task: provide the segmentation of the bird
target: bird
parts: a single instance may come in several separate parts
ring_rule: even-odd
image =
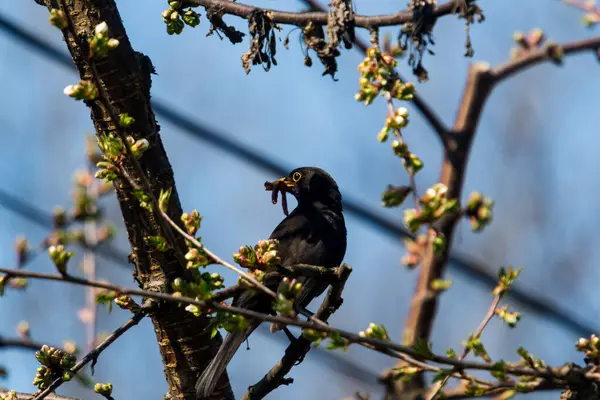
[[[279,223],[269,237],[278,241],[277,253],[282,267],[300,264],[306,264],[332,268],[340,266],[346,253],[347,233],[343,214],[342,197],[336,182],[326,171],[317,167],[301,167],[293,170],[287,176],[270,183],[264,183],[267,190],[279,190],[293,195],[297,201],[297,207]],[[243,332],[228,332],[216,355],[198,379],[195,387],[198,400],[210,396],[215,389],[217,383],[240,346],[260,324],[260,320],[250,320],[248,328]],[[258,312],[274,314],[272,307],[273,298],[261,291],[247,290],[233,299],[232,305],[253,310]],[[295,302],[297,308],[303,309],[316,297],[322,294],[329,284],[316,277],[297,277],[298,281],[303,282],[302,290]],[[270,282],[268,287],[275,292],[280,282]],[[277,326],[272,332],[281,328]]]

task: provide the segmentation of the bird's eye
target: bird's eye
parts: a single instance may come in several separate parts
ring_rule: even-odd
[[[294,174],[292,176],[292,180],[297,183],[301,178],[302,176],[302,174],[298,172],[294,172]]]

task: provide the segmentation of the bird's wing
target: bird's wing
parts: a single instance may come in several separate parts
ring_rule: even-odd
[[[305,214],[296,214],[292,213],[277,226],[270,237],[279,241],[278,254],[281,259],[281,265],[286,266],[297,264],[322,265],[324,261],[324,257],[326,253],[324,243],[318,239],[318,233],[313,231],[317,228],[312,224]],[[303,283],[303,289],[297,300],[300,305],[305,306],[316,296],[322,293],[327,286],[313,278],[298,277],[297,280]]]

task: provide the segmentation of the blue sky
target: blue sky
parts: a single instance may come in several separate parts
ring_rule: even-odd
[[[600,308],[596,285],[600,273],[595,267],[600,255],[593,241],[599,219],[596,196],[600,183],[597,179],[599,142],[596,137],[595,95],[600,89],[595,57],[587,54],[567,59],[564,66],[542,65],[502,84],[492,93],[483,115],[469,165],[465,190],[479,190],[496,200],[494,224],[482,234],[472,234],[466,222],[459,227],[453,249],[486,262],[492,272],[506,264],[524,268],[520,286],[553,300],[589,322]],[[186,28],[181,36],[167,36],[160,14],[167,2],[146,0],[143,7],[131,0],[117,3],[133,47],[151,57],[159,75],[153,77],[153,96],[197,121],[291,169],[303,165],[317,165],[329,171],[346,194],[391,220],[401,222],[402,211],[381,209],[380,194],[387,184],[406,184],[407,178],[399,161],[375,139],[387,112],[382,98],[367,108],[352,99],[358,85],[359,52],[346,50],[339,60],[338,82],[321,76],[321,66],[304,67],[296,32],[291,34],[290,49],[278,51],[278,65],[266,73],[258,65],[246,76],[239,60],[249,41],[236,45],[205,35],[209,25],[204,18],[196,30]],[[0,131],[0,179],[3,189],[49,212],[57,205],[69,206],[73,171],[83,166],[84,136],[93,132],[87,108],[61,94],[63,87],[76,81],[75,74],[33,52],[11,37],[0,33]],[[197,208],[204,217],[201,234],[210,249],[227,258],[239,246],[267,237],[282,217],[280,207],[273,207],[261,183],[276,177],[195,139],[159,118],[162,137],[174,170],[183,208]],[[333,325],[358,332],[372,321],[385,324],[393,338],[400,339],[417,273],[405,270],[399,263],[404,251],[400,242],[349,216],[347,262],[354,267],[343,306],[332,319]],[[581,14],[556,0],[534,1],[505,0],[501,2],[481,1],[487,20],[471,29],[476,59],[496,65],[508,60],[513,31],[541,27],[551,39],[561,42],[593,36],[580,23]],[[35,340],[51,343],[84,338],[76,312],[84,303],[83,289],[33,281],[26,293],[12,291],[0,300],[0,335],[12,335],[19,320],[29,319]],[[149,321],[142,322],[100,357],[94,379],[113,382],[115,398],[160,399],[166,389],[159,353]],[[464,59],[464,24],[449,16],[436,25],[435,55],[424,58],[432,80],[416,89],[449,125],[453,120],[471,59]],[[516,305],[524,316],[517,329],[510,330],[495,320],[483,337],[492,357],[514,358],[519,344],[549,362],[582,361],[573,348],[577,336]],[[455,347],[475,329],[492,300],[486,289],[449,270],[453,285],[443,298],[432,339],[435,351]],[[335,371],[335,364],[311,355],[291,373],[297,383],[276,391],[270,399],[341,399],[357,390],[370,391],[376,399],[381,390],[377,384],[344,377]],[[265,373],[282,354],[283,346],[266,335],[253,335],[250,352],[240,351],[229,368],[238,395]],[[409,103],[411,123],[405,131],[407,141],[427,165],[417,178],[422,190],[438,179],[441,150],[436,136]],[[47,11],[32,1],[0,3],[0,11],[58,48],[65,48],[59,32],[47,24]],[[16,235],[24,233],[35,243],[44,237],[45,231],[0,207],[0,266],[15,263],[12,248]],[[31,352],[1,350],[0,363],[11,370],[3,386],[29,392],[36,364]],[[394,361],[358,347],[343,355],[377,374]],[[99,277],[130,286],[135,284],[127,270],[100,259]],[[397,1],[355,0],[361,15],[396,11]],[[128,317],[117,309],[110,314],[100,312],[99,329],[110,332]],[[297,11],[302,2],[255,0],[250,4]],[[62,393],[86,398],[95,396],[72,383],[62,387]],[[113,199],[106,202],[108,217],[120,224],[120,213]],[[43,256],[28,267],[34,271],[52,271],[51,266]],[[128,247],[122,230],[115,244],[126,251]],[[409,68],[401,61],[401,73],[410,78]],[[244,23],[227,17],[243,31]],[[230,283],[234,277],[223,271]]]

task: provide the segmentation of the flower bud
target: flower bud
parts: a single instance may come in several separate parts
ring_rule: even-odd
[[[96,25],[95,30],[94,28],[95,36],[99,37],[103,37],[107,35],[108,33],[108,26],[106,22],[101,22],[100,24]]]

